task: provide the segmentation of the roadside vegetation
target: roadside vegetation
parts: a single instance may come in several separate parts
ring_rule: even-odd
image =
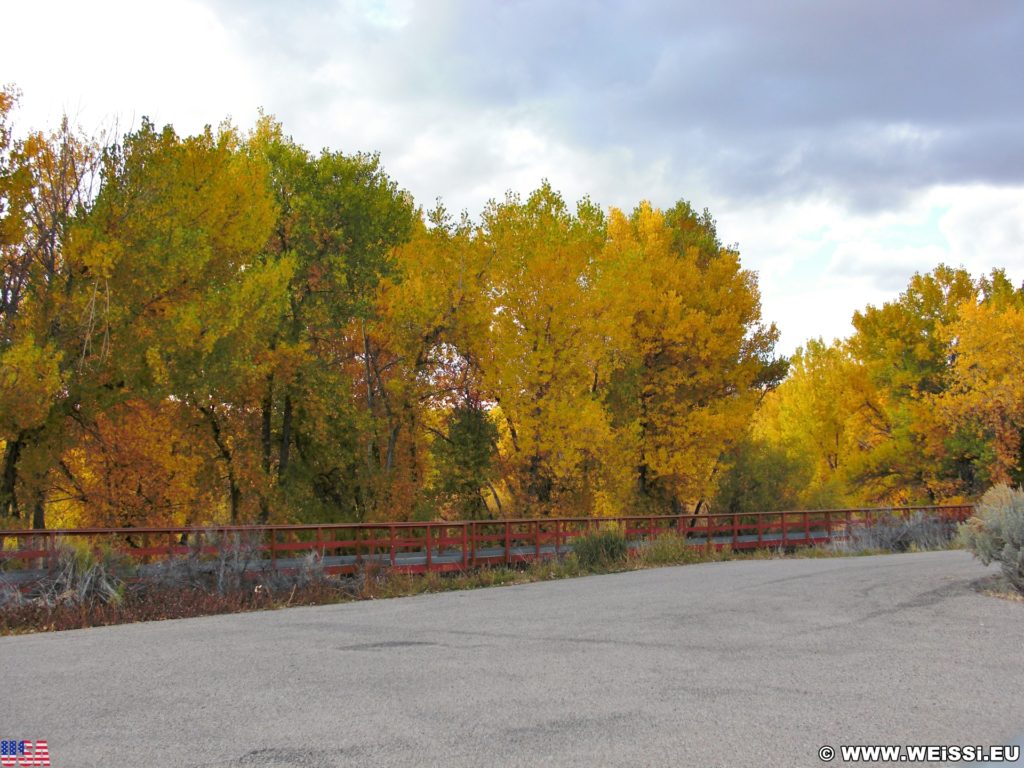
[[[140,568],[115,553],[62,545],[53,574],[21,590],[12,585],[0,586],[0,634],[63,630],[135,622],[386,598],[560,579],[665,566],[741,560],[836,557],[948,548],[954,545],[949,530],[943,536],[932,525],[895,521],[879,524],[871,535],[859,535],[828,546],[734,551],[728,546],[710,549],[690,544],[675,534],[665,534],[631,551],[623,535],[612,530],[578,538],[567,555],[509,566],[485,566],[463,572],[416,574],[395,571],[371,561],[363,563],[354,575],[329,575],[314,555],[307,556],[298,568],[288,573],[251,571],[257,547],[238,535],[222,542],[214,558],[196,549],[184,556]]]
[[[1024,490],[998,484],[987,492],[976,507],[975,514],[962,525],[960,531],[960,542],[984,564],[998,563],[1001,577],[988,581],[985,586],[986,591],[1002,596],[1024,599]]]

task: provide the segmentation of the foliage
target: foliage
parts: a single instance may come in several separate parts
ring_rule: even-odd
[[[123,137],[88,136],[65,119],[51,132],[16,130],[17,89],[0,89],[0,525],[13,527],[483,518],[535,515],[693,514],[708,505],[731,510],[972,499],[989,483],[1024,480],[1024,395],[1016,364],[1024,355],[1024,295],[998,270],[980,278],[946,265],[913,277],[898,299],[855,313],[853,335],[844,341],[809,340],[790,361],[774,354],[779,331],[762,318],[756,273],[744,268],[736,248],[723,245],[713,216],[683,200],[663,210],[643,201],[630,211],[603,209],[587,198],[570,205],[547,181],[525,196],[511,193],[486,205],[478,219],[419,209],[374,155],[306,150],[266,115],[247,132],[227,123],[189,137],[147,121]]]
[[[799,454],[794,455],[784,446],[770,439],[748,435],[733,446],[723,457],[724,472],[709,506],[716,511],[736,513],[798,509],[808,495],[813,469],[806,456]]]
[[[1024,490],[1003,485],[997,485],[987,491],[977,506],[975,514],[960,527],[961,542],[984,564],[998,563],[1005,578],[1018,592],[1024,594]]]
[[[486,411],[479,407],[460,406],[453,409],[448,418],[448,434],[438,433],[433,443],[433,455],[435,459],[439,490],[451,498],[460,519],[479,519],[489,514],[486,498],[483,493],[493,479],[496,460],[498,429]]]
[[[965,270],[939,266],[932,273],[914,276],[903,294],[879,308],[870,306],[854,315],[855,335],[842,342],[811,341],[794,356],[787,380],[767,395],[752,422],[750,439],[724,457],[727,469],[716,504],[738,510],[743,504],[792,504],[805,508],[857,505],[956,502],[976,498],[991,482],[1019,483],[1024,477],[1024,397],[1018,365],[1024,354],[1024,290],[1014,287],[1000,269],[974,280]],[[775,498],[765,498],[762,489],[770,488]],[[772,483],[784,477],[785,488]]]

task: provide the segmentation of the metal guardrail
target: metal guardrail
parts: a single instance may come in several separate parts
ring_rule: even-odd
[[[290,570],[301,566],[301,557],[314,552],[327,573],[354,573],[371,562],[405,572],[440,572],[465,570],[485,565],[520,563],[567,553],[576,537],[608,530],[622,532],[633,551],[668,533],[681,536],[693,547],[745,549],[813,546],[847,538],[854,529],[921,513],[954,526],[973,514],[971,505],[948,505],[768,512],[748,514],[718,513],[684,516],[627,516],[603,518],[566,517],[469,521],[402,522],[182,527],[87,528],[55,530],[0,530],[0,571],[10,580],[22,581],[39,576],[55,566],[62,540],[99,550],[107,547],[145,566],[178,556],[218,557],[224,546],[245,546],[253,570]]]

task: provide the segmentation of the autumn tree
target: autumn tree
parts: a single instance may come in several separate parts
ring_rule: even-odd
[[[9,117],[17,96],[13,88],[0,91],[0,321],[0,438],[3,442],[3,464],[0,473],[0,517],[19,519],[31,508],[32,525],[40,529],[45,523],[45,506],[50,474],[59,464],[65,422],[74,415],[82,382],[81,354],[92,338],[89,318],[81,316],[80,282],[65,253],[71,230],[91,205],[100,147],[71,126],[66,118],[53,133],[29,132],[23,139],[15,139]]]
[[[491,203],[483,213],[479,237],[494,256],[486,289],[494,305],[488,331],[474,351],[484,389],[499,410],[505,436],[506,482],[520,512],[549,513],[562,504],[571,509],[590,509],[601,482],[595,472],[613,436],[601,400],[601,381],[608,375],[605,331],[608,321],[607,301],[597,285],[599,262],[605,238],[605,219],[599,208],[584,199],[574,213],[547,183],[524,200],[511,194],[501,203]]]
[[[88,433],[111,409],[123,411],[133,401],[154,408],[169,398],[190,407],[193,440],[208,447],[220,464],[230,520],[241,519],[243,498],[253,485],[252,453],[234,422],[251,422],[254,410],[254,384],[265,334],[260,331],[276,316],[290,272],[289,264],[262,265],[257,259],[276,216],[265,163],[247,152],[239,132],[227,125],[182,139],[169,127],[159,130],[146,120],[140,129],[106,151],[103,186],[89,215],[74,231],[69,256],[83,289],[79,300],[90,327],[78,366],[89,374],[86,404],[76,410],[75,424]]]
[[[944,328],[944,336],[952,348],[949,384],[943,393],[926,398],[926,406],[934,406],[932,422],[935,432],[928,451],[945,470],[950,485],[946,490],[950,495],[977,496],[993,484],[1019,484],[1024,481],[1024,381],[1021,375],[1021,362],[1024,358],[1024,289],[1015,290],[1000,270],[979,281],[977,297],[961,305],[958,319]]]
[[[741,437],[763,391],[779,381],[786,364],[773,358],[777,329],[761,324],[759,295],[754,274],[741,268],[737,250],[722,247],[709,214],[698,215],[685,201],[664,213],[642,203],[629,218],[613,210],[609,230],[607,274],[619,291],[618,326],[627,331],[620,348],[620,363],[610,380],[608,399],[621,444],[632,445],[636,503],[641,507],[676,512],[697,508],[712,490],[723,453]]]
[[[263,118],[254,133],[251,145],[267,159],[280,213],[262,259],[268,263],[284,260],[295,263],[284,307],[267,339],[269,366],[261,388],[261,467],[266,479],[261,518],[267,520],[272,505],[305,514],[363,518],[373,515],[381,496],[387,494],[397,443],[403,428],[403,416],[384,385],[385,364],[371,327],[377,316],[377,292],[382,280],[396,274],[393,250],[409,238],[415,220],[411,198],[386,174],[377,155],[351,155],[325,150],[317,156],[294,143],[272,119]]]
[[[860,453],[870,447],[864,440],[864,421],[874,419],[877,408],[877,396],[862,364],[854,360],[845,343],[837,340],[827,345],[821,339],[809,341],[792,356],[788,377],[776,390],[767,396],[753,423],[753,437],[775,450],[781,449],[794,467],[806,468],[803,483],[793,489],[798,507],[836,507],[859,501],[849,480],[861,462]]]

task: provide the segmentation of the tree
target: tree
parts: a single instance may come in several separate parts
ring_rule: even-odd
[[[754,422],[753,433],[757,439],[783,451],[791,463],[806,472],[803,484],[795,488],[797,507],[836,507],[859,501],[850,479],[859,464],[861,451],[869,447],[864,441],[864,422],[872,419],[877,408],[876,396],[863,365],[853,359],[846,345],[838,340],[828,345],[820,340],[809,340],[804,348],[799,348],[791,360],[788,378],[773,392],[768,395]]]
[[[1024,296],[1023,292],[990,292],[981,302],[967,302],[961,307],[958,319],[946,329],[954,351],[950,382],[945,392],[927,399],[936,409],[941,445],[933,447],[933,453],[955,466],[957,483],[950,491],[975,496],[994,484],[1020,485],[1024,480],[1024,380],[1021,375],[1021,362],[1024,358]]]
[[[880,307],[869,306],[853,316],[856,331],[849,341],[852,353],[864,366],[878,396],[872,419],[865,421],[862,441],[866,448],[857,471],[857,482],[864,488],[865,500],[897,502],[918,501],[934,502],[941,494],[942,482],[926,449],[929,414],[922,406],[924,397],[941,393],[947,386],[952,348],[942,329],[957,320],[960,306],[973,297],[976,289],[970,275],[964,270],[941,265],[928,274],[915,274],[899,298]]]
[[[266,520],[275,504],[286,514],[309,514],[364,518],[375,514],[382,495],[386,495],[402,424],[383,383],[381,353],[370,332],[376,316],[378,289],[382,281],[396,274],[394,249],[409,239],[415,218],[411,198],[386,174],[377,155],[346,155],[325,150],[316,157],[294,143],[271,118],[262,119],[252,137],[252,148],[268,160],[280,215],[262,258],[268,263],[290,259],[295,265],[288,287],[288,301],[267,338],[270,364],[262,385],[261,414],[261,467],[266,479],[260,519]]]
[[[600,397],[601,380],[608,372],[605,363],[608,351],[604,331],[608,320],[605,298],[597,288],[599,260],[605,238],[605,221],[600,209],[584,199],[573,214],[560,196],[546,183],[524,200],[514,195],[486,207],[479,235],[485,248],[494,255],[486,291],[493,303],[487,336],[479,341],[471,353],[480,366],[481,383],[488,397],[499,407],[507,440],[504,444],[506,479],[518,511],[537,514],[565,508],[590,509],[601,482],[594,471],[613,438]]]
[[[737,250],[721,247],[709,214],[698,215],[683,201],[665,214],[642,203],[629,219],[616,210],[611,213],[606,272],[621,298],[617,306],[619,324],[628,334],[621,344],[621,362],[610,382],[609,400],[621,443],[632,445],[636,503],[643,509],[652,506],[678,514],[688,506],[695,510],[712,491],[722,456],[742,435],[764,388],[773,387],[786,365],[772,356],[778,330],[760,323],[760,306],[755,274],[741,268]]]
[[[287,262],[265,265],[257,258],[269,236],[276,215],[265,162],[247,152],[240,134],[229,125],[181,139],[170,126],[160,130],[144,120],[142,127],[106,152],[103,186],[89,215],[75,231],[70,255],[92,331],[83,346],[79,367],[87,376],[74,420],[85,431],[95,428],[103,414],[142,402],[157,408],[169,398],[194,410],[194,439],[209,446],[223,466],[230,520],[241,519],[244,492],[253,485],[248,445],[234,424],[252,420],[255,381],[260,380],[266,327],[283,303],[292,266]]]
[[[79,352],[92,339],[89,318],[79,321],[78,280],[64,253],[73,227],[91,206],[99,156],[99,145],[73,129],[66,117],[53,133],[30,132],[24,139],[14,140],[9,116],[18,95],[12,88],[0,92],[0,337],[0,439],[4,442],[2,470],[0,474],[0,517],[22,518],[22,499],[29,499],[33,527],[44,528],[48,476],[62,447],[62,426],[73,410],[80,380]]]

